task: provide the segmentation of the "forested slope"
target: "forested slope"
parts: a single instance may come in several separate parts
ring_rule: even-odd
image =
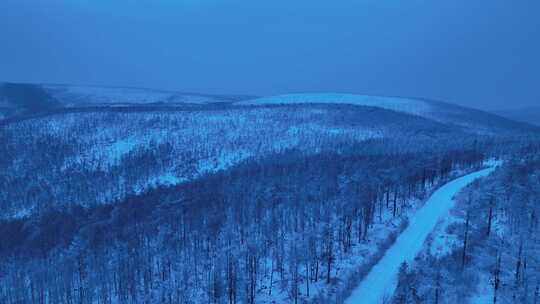
[[[0,271],[3,283],[0,288],[0,303],[219,303],[326,302],[342,299],[350,289],[350,277],[358,278],[362,273],[353,269],[367,268],[406,224],[408,214],[418,207],[429,192],[451,177],[480,167],[485,159],[515,151],[537,136],[534,128],[517,129],[496,124],[506,132],[480,132],[418,115],[372,106],[343,104],[293,104],[289,105],[238,105],[202,106],[195,109],[132,109],[66,112],[11,122],[0,127],[0,207],[2,214],[0,225]]]
[[[424,117],[459,128],[479,134],[494,135],[509,134],[513,132],[529,132],[532,130],[540,131],[540,129],[531,125],[514,121],[492,114],[478,110],[463,107],[445,102],[415,98],[379,96],[327,93],[317,94],[292,94],[264,97],[255,99],[238,101],[236,104],[241,105],[274,105],[307,104],[345,104],[361,106],[373,106],[395,111]]]
[[[471,145],[478,137],[472,136],[462,142],[465,132],[425,119],[376,108],[347,106],[332,107],[321,105],[310,107],[301,106],[236,108],[217,110],[171,112],[115,112],[75,113],[51,116],[10,124],[0,129],[0,138],[5,145],[1,146],[0,180],[5,190],[0,193],[2,215],[6,216],[31,214],[43,207],[77,204],[88,206],[115,201],[130,193],[139,193],[158,184],[173,184],[192,179],[207,173],[225,169],[245,159],[262,157],[287,150],[296,149],[307,155],[317,154],[324,150],[339,153],[348,146],[369,140],[386,153],[412,153],[421,149],[442,151],[446,148],[456,149],[464,145]]]
[[[140,195],[129,196],[115,204],[86,208],[75,206],[60,209],[50,208],[37,216],[0,222],[3,261],[2,270],[7,275],[0,293],[4,302],[15,303],[22,299],[30,303],[46,295],[53,303],[118,301],[122,303],[159,302],[201,303],[206,301],[251,303],[272,292],[291,301],[309,297],[309,284],[329,287],[339,283],[334,265],[348,256],[355,246],[371,241],[372,226],[383,217],[402,218],[411,198],[424,196],[426,187],[448,176],[452,169],[477,165],[483,156],[470,150],[433,156],[412,154],[390,156],[378,153],[367,156],[322,153],[311,157],[289,151],[261,161],[244,163],[230,170],[169,188],[160,187]],[[428,171],[423,163],[434,164]]]

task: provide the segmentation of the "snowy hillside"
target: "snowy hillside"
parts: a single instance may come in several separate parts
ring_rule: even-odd
[[[249,96],[235,95],[221,95],[190,93],[138,88],[88,86],[35,84],[15,83],[0,83],[0,122],[4,119],[12,118],[13,120],[40,115],[63,112],[72,112],[76,109],[83,109],[87,111],[96,107],[102,109],[117,107],[127,108],[132,107],[173,107],[200,106],[216,104],[225,104],[253,98]]]
[[[396,97],[361,95],[330,93],[308,93],[306,94],[290,94],[265,97],[237,102],[237,105],[265,106],[266,105],[293,105],[322,104],[347,105],[376,107],[399,112],[420,116],[433,120],[458,127],[477,134],[490,135],[506,134],[514,132],[539,132],[540,129],[527,124],[521,123],[482,111],[443,102],[419,99]]]
[[[31,84],[0,83],[0,120],[5,117],[7,117],[32,113],[38,113],[47,111],[61,107],[61,105],[52,97],[45,92],[41,87]]]
[[[66,106],[78,106],[85,105],[89,106],[98,105],[124,105],[133,104],[137,105],[144,104],[152,104],[159,103],[168,104],[187,103],[198,104],[235,101],[247,97],[235,96],[227,96],[187,93],[160,90],[136,88],[116,87],[84,86],[56,85],[42,85],[43,88],[52,96],[63,103]]]
[[[424,101],[404,98],[378,96],[360,95],[333,93],[311,93],[307,94],[290,94],[265,97],[239,102],[238,104],[247,105],[263,105],[296,104],[310,104],[314,103],[337,104],[346,104],[377,107],[412,114],[424,114],[431,111],[431,105]]]
[[[309,154],[317,153],[330,147],[337,152],[341,149],[338,145],[348,145],[373,140],[390,139],[401,135],[405,140],[415,136],[416,148],[432,142],[431,136],[460,138],[464,133],[422,118],[380,109],[374,110],[363,107],[354,107],[345,111],[322,105],[293,109],[242,108],[218,110],[173,112],[95,112],[73,113],[33,119],[10,124],[4,127],[0,133],[0,139],[9,145],[0,149],[7,163],[1,167],[0,182],[20,185],[0,193],[0,199],[5,199],[7,203],[0,205],[3,216],[14,214],[28,214],[43,199],[21,195],[30,190],[34,183],[41,183],[40,187],[54,188],[54,201],[60,206],[76,199],[85,206],[114,201],[130,193],[143,191],[157,184],[171,184],[170,180],[184,181],[199,177],[203,174],[226,169],[248,158],[259,158],[293,149]],[[51,170],[46,180],[40,182],[37,177],[28,179],[29,169],[43,166]],[[70,189],[80,183],[81,190],[73,194]],[[93,174],[97,172],[108,172],[108,177]],[[82,172],[90,174],[83,179],[77,178]],[[122,187],[118,187],[116,180],[122,180]],[[71,177],[69,183],[64,183],[66,177]],[[102,183],[101,187],[93,188],[97,183]],[[42,151],[51,151],[43,156]]]
[[[232,104],[160,107],[151,103],[166,97],[166,93],[146,93],[136,90],[91,91],[70,89],[47,93],[45,88],[14,86],[8,93],[24,106],[25,95],[36,102],[29,105],[37,109],[39,98],[50,98],[52,107],[62,98],[65,108],[12,121],[0,126],[0,258],[8,262],[2,270],[6,279],[0,288],[0,303],[34,303],[33,282],[63,282],[58,284],[40,283],[38,293],[52,300],[43,303],[70,303],[63,298],[72,297],[78,303],[142,303],[223,303],[232,298],[235,303],[330,303],[349,294],[355,280],[361,279],[407,225],[407,218],[421,206],[430,192],[454,176],[478,169],[484,159],[501,151],[511,153],[525,144],[519,137],[530,129],[521,129],[502,119],[491,124],[474,111],[457,107],[384,98],[356,99],[357,103],[339,102],[351,99],[335,95],[332,103],[327,102],[275,105],[242,103]],[[105,105],[85,106],[84,101],[67,103],[72,96],[102,96],[101,102],[113,102]],[[473,128],[459,127],[460,120],[468,124],[479,121],[498,136],[482,136]],[[147,107],[114,102],[115,97],[153,104]],[[438,114],[449,121],[430,119]],[[46,259],[46,273],[40,270]]]
[[[344,300],[410,222],[414,228],[414,213],[421,208],[430,192],[454,176],[478,169],[485,157],[519,150],[537,130],[533,127],[476,110],[438,102],[401,98],[339,94],[298,94],[260,98],[178,93],[147,89],[18,84],[1,85],[0,98],[7,119],[0,123],[0,228],[0,258],[28,257],[8,263],[6,281],[0,288],[0,303],[33,303],[33,282],[53,282],[57,277],[64,281],[59,292],[56,285],[40,284],[40,292],[52,300],[43,303],[64,303],[63,294],[83,303],[148,303],[224,303],[226,297],[237,303],[326,303]],[[34,268],[45,255],[52,270],[45,274]]]
[[[257,98],[243,95],[220,95],[188,93],[140,88],[31,84],[0,84],[0,120],[10,118],[17,120],[25,117],[62,112],[86,111],[99,111],[162,110],[184,110],[188,107],[230,107],[303,106],[308,107],[318,104],[342,106],[363,106],[380,108],[422,117],[459,128],[468,132],[485,135],[514,135],[518,133],[540,132],[540,128],[508,119],[492,114],[443,102],[409,98],[329,93],[290,94]]]

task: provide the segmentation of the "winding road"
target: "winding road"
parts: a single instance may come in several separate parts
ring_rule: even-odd
[[[397,276],[400,265],[404,262],[411,263],[421,250],[427,237],[441,218],[447,215],[454,204],[453,197],[463,188],[478,178],[489,175],[495,168],[497,164],[492,164],[488,168],[460,177],[444,185],[432,194],[432,195],[421,209],[416,212],[409,220],[409,225],[398,237],[396,241],[385,253],[381,260],[373,267],[369,273],[353,291],[351,295],[345,302],[347,304],[379,304],[383,303],[392,296],[397,284]]]

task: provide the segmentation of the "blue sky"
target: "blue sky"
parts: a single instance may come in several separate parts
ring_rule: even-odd
[[[1,0],[0,5],[0,80],[9,81],[137,86],[209,93],[236,93],[260,95],[305,92],[337,92],[411,96],[439,99],[479,108],[509,108],[540,103],[539,85],[540,71],[540,1],[466,0],[440,1],[416,0],[402,1],[350,0],[335,1],[305,0],[274,0],[270,1],[232,0]]]

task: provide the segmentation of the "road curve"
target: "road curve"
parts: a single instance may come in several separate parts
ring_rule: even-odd
[[[461,177],[449,182],[434,192],[422,208],[415,213],[409,220],[409,225],[398,237],[395,242],[385,253],[381,260],[373,267],[369,273],[353,291],[351,295],[345,302],[347,304],[380,304],[392,296],[397,284],[397,276],[400,265],[404,262],[411,263],[422,248],[426,239],[437,223],[439,219],[448,214],[454,204],[453,197],[463,188],[478,178],[489,175],[495,168],[495,164],[493,166]]]

